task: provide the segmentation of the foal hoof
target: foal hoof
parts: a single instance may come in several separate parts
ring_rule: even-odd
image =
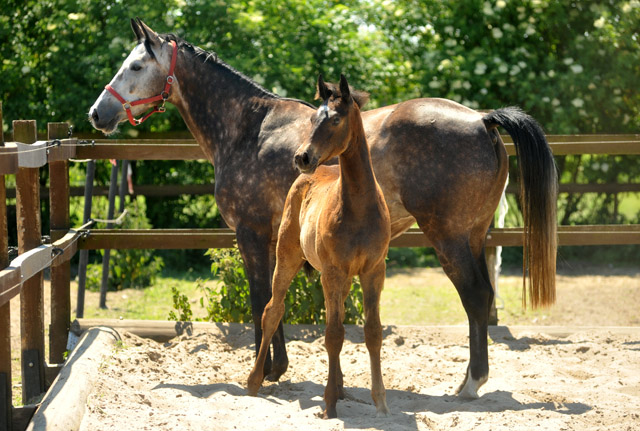
[[[337,418],[337,411],[335,407],[327,409],[325,409],[323,413],[323,419],[332,419]]]

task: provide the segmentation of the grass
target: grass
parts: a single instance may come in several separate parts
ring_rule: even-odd
[[[387,277],[381,299],[381,319],[383,324],[400,325],[467,325],[467,318],[456,290],[441,268],[394,268],[388,270]],[[116,292],[109,292],[107,296],[107,309],[99,309],[99,293],[86,291],[84,318],[159,320],[167,320],[169,312],[173,310],[172,287],[176,287],[189,298],[194,317],[205,317],[206,313],[199,303],[202,293],[198,288],[198,278],[206,279],[210,274],[183,274],[165,271],[163,275],[158,277],[154,286],[143,289],[127,289]],[[537,311],[523,310],[521,306],[522,296],[521,278],[516,275],[500,278],[500,297],[496,305],[505,309],[499,310],[500,324],[513,324],[534,323],[545,318],[545,311]],[[75,295],[77,288],[72,287],[72,303],[75,307]],[[218,282],[209,279],[205,285],[212,287]]]
[[[107,292],[107,309],[100,309],[99,304],[99,293],[86,291],[85,296],[84,318],[116,319],[163,320],[167,320],[169,313],[173,308],[172,287],[176,287],[190,298],[194,317],[199,317],[207,315],[199,304],[199,299],[202,295],[198,288],[198,275],[205,279],[208,274],[195,274],[191,273],[186,275],[175,272],[165,272],[162,276],[157,278],[156,282],[153,286],[143,289],[127,289],[115,292]],[[213,285],[216,281],[208,281],[206,285]],[[72,298],[72,304],[75,304],[75,298]],[[74,297],[76,292],[72,289]]]

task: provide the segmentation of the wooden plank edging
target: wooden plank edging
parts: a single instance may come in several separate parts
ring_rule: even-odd
[[[121,340],[120,334],[116,330],[106,327],[94,327],[87,330],[65,363],[57,377],[43,399],[41,404],[27,427],[27,431],[74,431],[79,430],[86,407],[87,398],[91,393],[100,367],[104,360],[112,354],[117,342]]]

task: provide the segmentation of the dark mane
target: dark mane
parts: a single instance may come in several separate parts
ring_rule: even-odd
[[[158,34],[163,40],[176,42],[178,48],[190,53],[196,58],[202,59],[203,64],[217,65],[221,67],[231,74],[239,78],[243,82],[266,96],[281,100],[292,101],[298,102],[315,109],[315,106],[305,101],[293,98],[288,98],[280,96],[266,89],[253,80],[226,63],[218,57],[217,53],[213,52],[207,51],[188,42],[173,33]]]

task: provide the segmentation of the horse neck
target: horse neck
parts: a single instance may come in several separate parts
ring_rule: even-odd
[[[371,202],[371,196],[377,192],[377,186],[367,143],[361,118],[358,112],[352,113],[351,124],[352,124],[350,140],[347,148],[339,157],[341,190],[344,201],[352,203],[355,208],[364,208],[363,202]]]
[[[180,86],[180,99],[174,102],[189,129],[209,160],[218,165],[217,161],[237,152],[235,146],[250,132],[253,125],[258,127],[266,112],[265,108],[270,104],[261,102],[278,98],[262,89],[223,63],[208,59],[204,61],[196,55],[182,51],[176,66],[175,74]]]

